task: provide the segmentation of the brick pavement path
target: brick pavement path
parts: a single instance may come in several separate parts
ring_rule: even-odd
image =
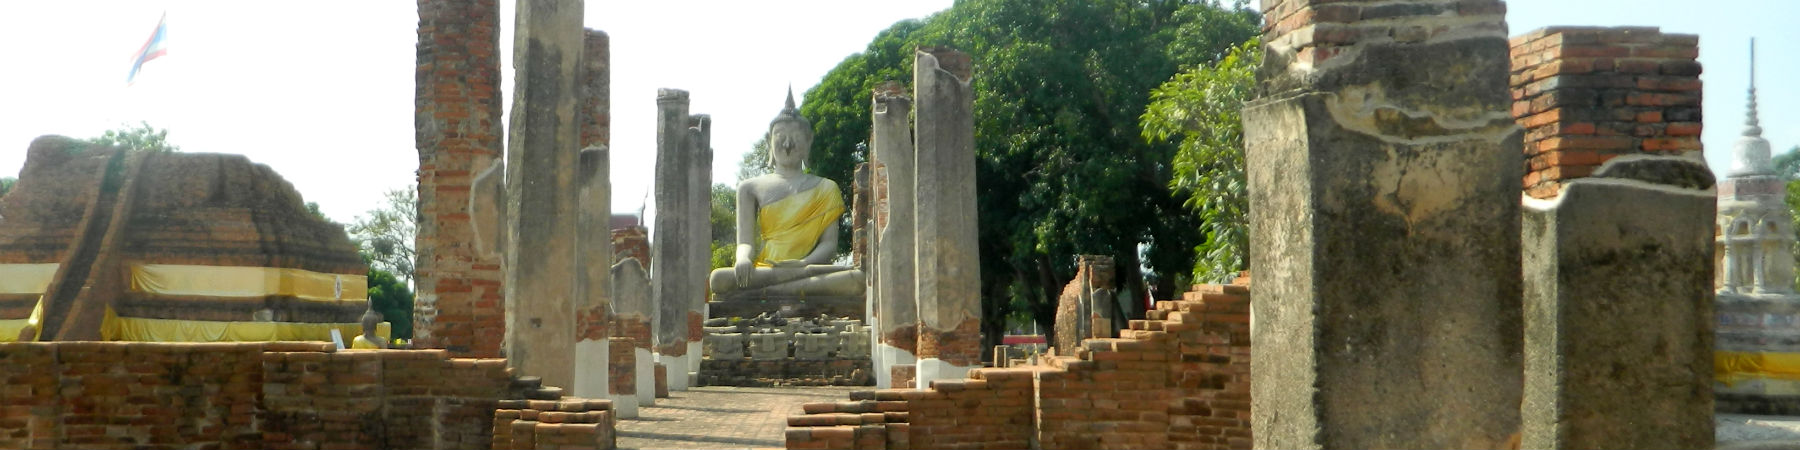
[[[656,406],[639,408],[640,416],[634,419],[621,419],[618,423],[617,446],[622,449],[690,449],[781,448],[785,445],[786,416],[801,414],[801,404],[810,402],[847,401],[849,391],[873,387],[792,387],[770,388],[734,387],[698,387],[685,391],[670,392],[671,397],[658,399]]]

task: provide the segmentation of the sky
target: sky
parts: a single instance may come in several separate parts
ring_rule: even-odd
[[[0,176],[17,176],[32,138],[49,133],[85,138],[141,120],[169,131],[168,140],[186,152],[238,153],[272,167],[334,220],[347,223],[382,204],[384,191],[411,186],[417,166],[413,121],[416,2],[389,0],[283,2],[179,0],[99,1],[71,0],[0,3],[0,40],[8,48],[0,75]],[[654,165],[654,97],[658,87],[690,90],[692,113],[713,116],[714,182],[734,181],[738,162],[781,107],[789,84],[799,99],[842,59],[863,49],[876,34],[898,20],[925,16],[950,6],[951,0],[775,0],[597,1],[586,2],[585,24],[611,35],[613,206],[616,212],[636,212],[649,192]],[[1512,0],[1507,17],[1513,36],[1551,25],[1658,26],[1665,32],[1699,34],[1703,67],[1706,157],[1716,172],[1724,170],[1743,125],[1748,72],[1748,38],[1758,38],[1758,90],[1763,131],[1778,152],[1800,144],[1800,57],[1789,56],[1800,46],[1800,0]],[[135,84],[125,84],[131,60],[166,11],[169,54],[145,64]],[[502,0],[503,90],[511,92],[512,1]]]

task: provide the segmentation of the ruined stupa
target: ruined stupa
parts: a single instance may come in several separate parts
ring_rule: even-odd
[[[1716,265],[1717,309],[1715,398],[1718,411],[1786,415],[1800,414],[1800,294],[1795,293],[1793,217],[1784,202],[1786,181],[1771,163],[1771,144],[1763,138],[1757,115],[1753,57],[1746,126],[1734,148],[1733,160],[1725,180],[1719,183]]]
[[[32,142],[15,189],[0,199],[0,340],[113,340],[175,342],[301,340],[330,340],[330,329],[338,329],[344,340],[361,333],[358,318],[368,307],[365,266],[341,226],[311,215],[293,187],[267,166],[253,163],[241,155],[132,151],[59,136],[43,136]]]

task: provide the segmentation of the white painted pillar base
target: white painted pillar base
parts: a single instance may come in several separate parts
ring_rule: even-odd
[[[698,370],[700,369],[703,358],[703,343],[699,341],[688,342],[689,347],[686,355],[689,365],[686,373],[687,386],[698,386]]]
[[[688,359],[684,356],[678,357],[658,354],[656,357],[657,361],[665,366],[666,374],[666,382],[668,390],[672,392],[679,391],[684,391],[688,389],[688,378],[686,374],[691,371],[688,365]],[[654,389],[653,383],[651,388]]]
[[[575,343],[574,382],[572,387],[572,396],[586,398],[608,398],[610,377],[609,370],[609,350],[610,340],[602,339],[598,340],[581,340]]]
[[[882,343],[877,343],[874,347],[873,357],[875,362],[876,389],[887,389],[893,387],[892,372],[892,366],[899,365],[917,364],[917,360],[915,355],[903,349]]]
[[[608,395],[607,398],[611,400],[613,404],[613,408],[618,418],[626,419],[637,418],[639,415],[639,408],[637,396],[633,395]]]
[[[635,359],[635,368],[636,404],[640,406],[655,406],[654,358],[652,352],[645,348],[636,348],[634,353]]]
[[[936,358],[926,358],[917,363],[916,382],[919,389],[929,389],[930,382],[936,380],[960,380],[966,378],[970,370],[977,368],[973,366],[963,367],[951,364]]]

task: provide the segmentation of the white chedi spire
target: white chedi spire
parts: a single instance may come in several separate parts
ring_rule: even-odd
[[[1754,38],[1751,43],[1750,72],[1750,86],[1748,92],[1748,103],[1746,125],[1741,137],[1734,146],[1734,159],[1728,176],[1746,176],[1775,174],[1771,158],[1771,144],[1761,136],[1762,130],[1759,125],[1755,89]]]

